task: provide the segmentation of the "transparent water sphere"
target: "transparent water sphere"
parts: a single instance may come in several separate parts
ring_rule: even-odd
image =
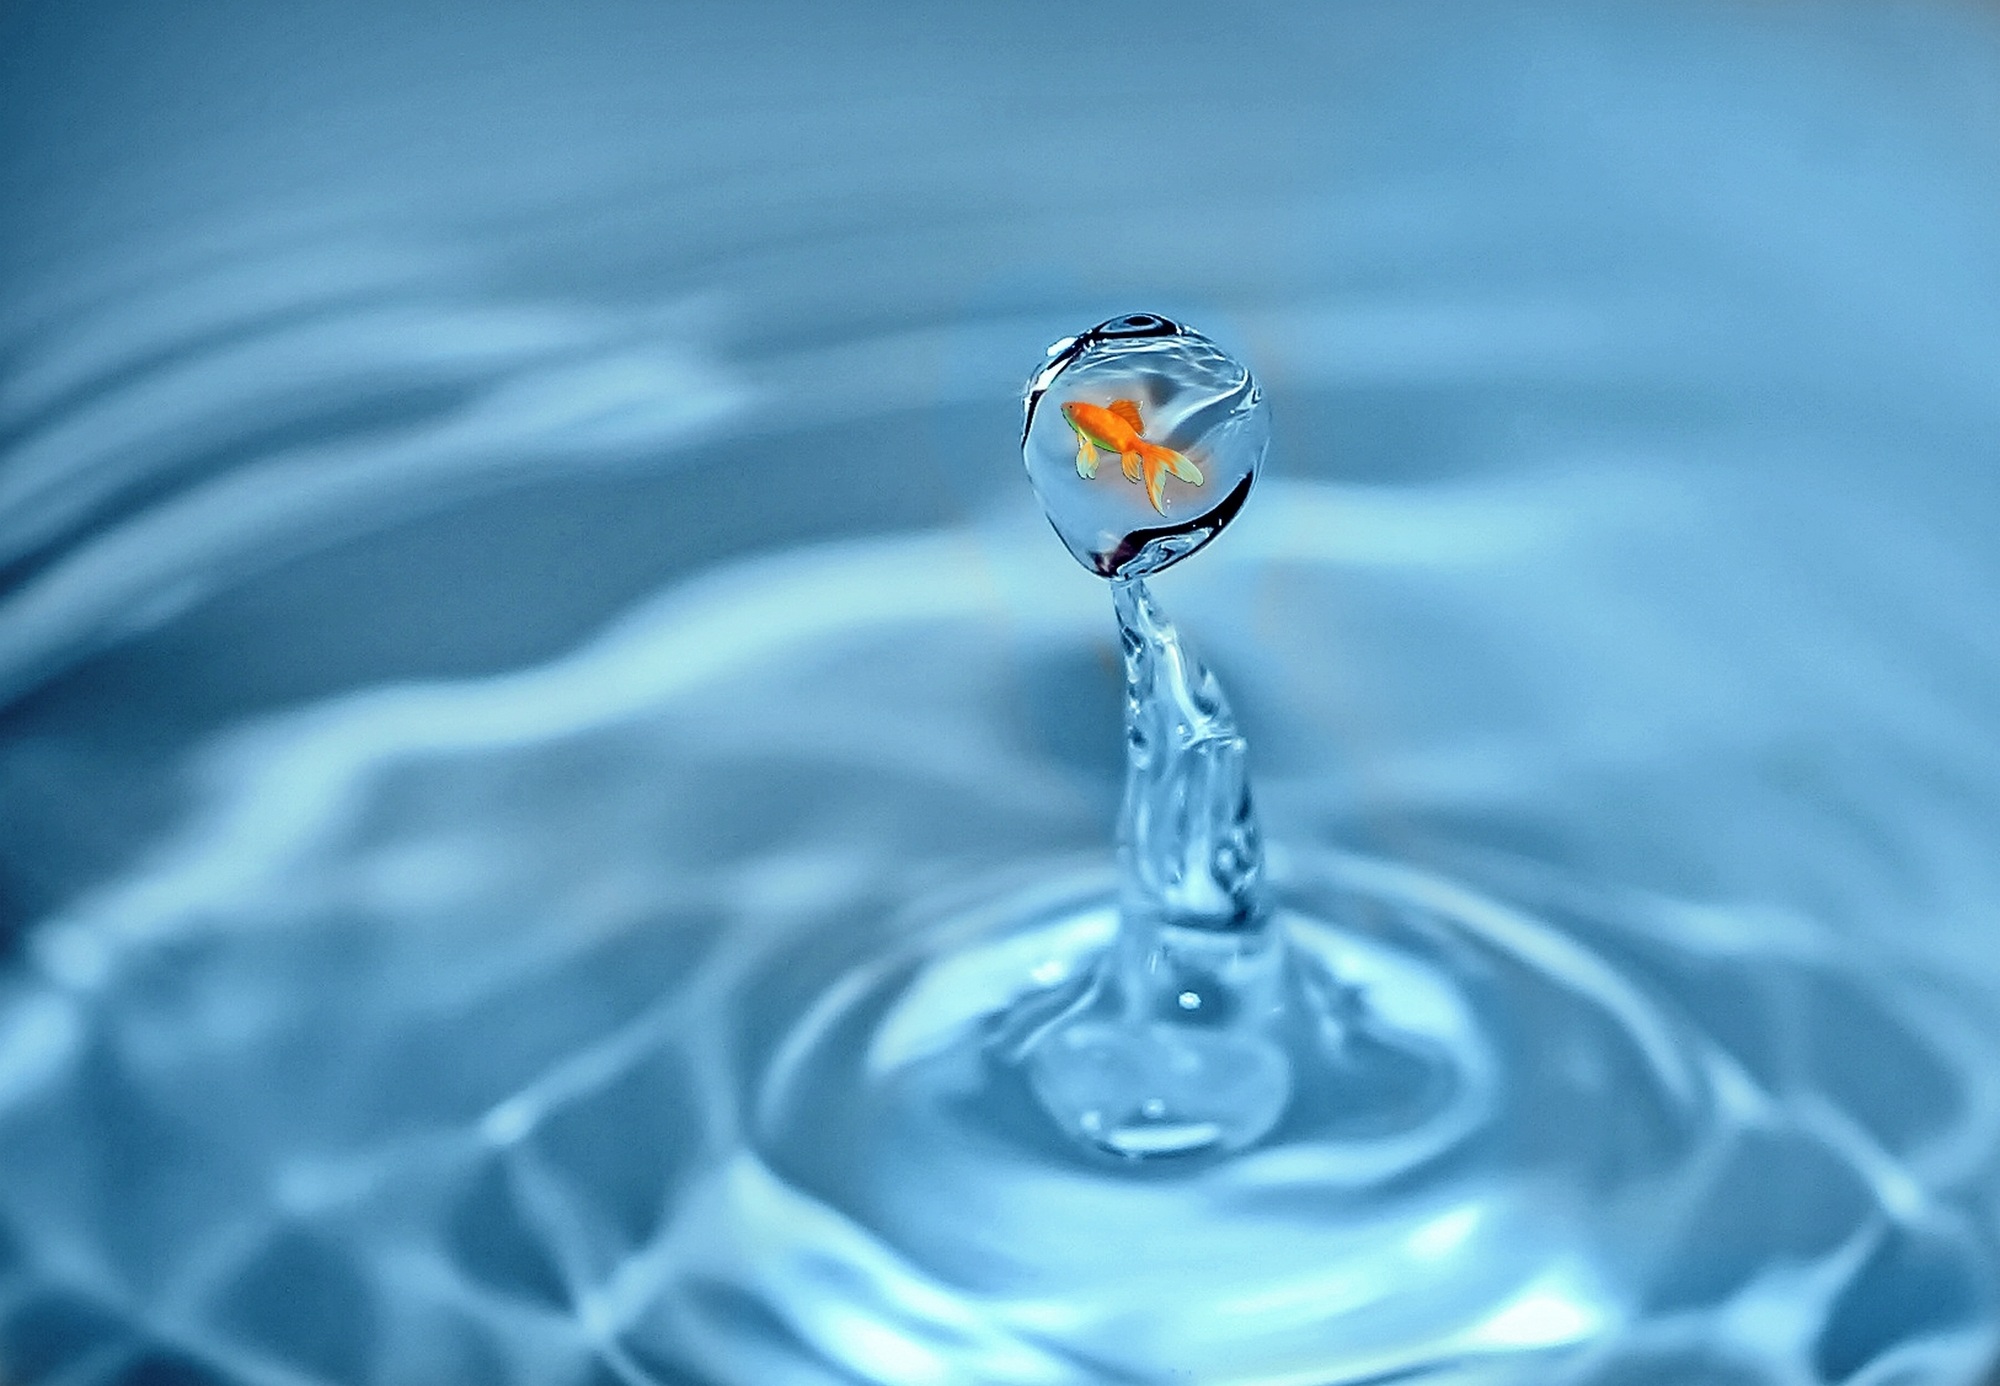
[[[1132,313],[1056,343],[1028,386],[1023,452],[1029,476],[1055,530],[1077,560],[1102,577],[1134,577],[1158,571],[1204,545],[1241,509],[1268,448],[1269,420],[1260,392],[1247,367],[1199,333],[1158,315]]]

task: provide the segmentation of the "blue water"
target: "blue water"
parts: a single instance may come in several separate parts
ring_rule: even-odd
[[[0,20],[0,910],[0,1381],[30,1383],[1171,1382],[1979,1382],[1996,1356],[2000,1095],[2000,655],[1992,439],[2000,434],[2000,26],[1972,7],[1269,8],[1236,19],[1166,7],[793,8],[125,6],[78,14],[36,2]],[[1273,460],[1240,522],[1157,592],[1226,684],[1247,738],[1282,920],[1347,989],[1345,1124],[1184,1163],[1098,1164],[985,1082],[954,1037],[1102,946],[1119,763],[1117,647],[1101,584],[1062,555],[1019,472],[1019,378],[1049,340],[1134,306],[1187,318],[1254,365],[1273,410]],[[1347,1163],[1286,1162],[1313,1141]]]

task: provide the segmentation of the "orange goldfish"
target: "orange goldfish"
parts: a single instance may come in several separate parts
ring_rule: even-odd
[[[1203,483],[1203,473],[1185,455],[1142,438],[1144,425],[1137,401],[1119,398],[1107,407],[1073,401],[1060,406],[1064,417],[1078,437],[1077,472],[1085,480],[1096,476],[1098,448],[1118,453],[1126,480],[1137,483],[1143,478],[1147,496],[1155,510],[1165,515],[1162,492],[1166,472],[1197,487]]]

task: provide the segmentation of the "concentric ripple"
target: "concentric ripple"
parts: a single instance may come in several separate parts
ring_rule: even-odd
[[[831,547],[747,564],[672,595],[556,663],[499,678],[371,690],[265,726],[216,748],[213,807],[177,844],[44,928],[0,1003],[0,1213],[16,1268],[0,1285],[0,1333],[15,1361],[53,1362],[82,1384],[173,1364],[226,1381],[481,1380],[500,1362],[533,1362],[537,1381],[978,1383],[1699,1382],[1972,1381],[1994,1345],[1993,1236],[1982,1203],[2000,1132],[1992,1034],[1953,983],[1789,914],[1591,890],[1555,867],[1470,857],[1449,875],[1277,833],[1280,914],[1324,1018],[1320,1067],[1301,1069],[1279,1125],[1248,1150],[1137,1163],[1091,1152],[1055,1131],[1013,1067],[993,1062],[991,1020],[1022,994],[1058,986],[1110,937],[1109,881],[1091,853],[1106,810],[1018,700],[1020,670],[1093,670],[1115,700],[1098,592],[1052,586],[1018,609],[972,583],[910,584],[972,540],[952,533]],[[1288,541],[1253,527],[1236,548],[1253,573]],[[1045,546],[1028,530],[987,532],[984,544]]]
[[[1078,970],[1111,941],[1115,915],[1104,883],[997,900],[845,975],[744,1071],[754,1120],[743,1149],[693,1184],[676,1247],[682,1270],[656,1337],[692,1344],[711,1374],[754,1359],[900,1385],[960,1379],[997,1383],[1190,1380],[1278,1385],[1415,1378],[1493,1381],[1635,1379],[1671,1360],[1687,1379],[1772,1381],[1937,1379],[1975,1367],[1989,1332],[1971,1306],[1988,1302],[1990,1272],[1974,1229],[1921,1194],[1913,1128],[1872,1134],[1827,1093],[1771,1090],[1674,987],[1675,945],[1632,919],[1596,919],[1583,933],[1391,863],[1317,854],[1291,865],[1280,923],[1306,965],[1344,998],[1323,1070],[1302,1081],[1280,1126],[1252,1152],[1159,1165],[1093,1158],[1059,1133],[990,1040],[1013,1002]],[[1773,955],[1762,983],[1811,997],[1834,1026],[1880,1027],[1887,1017],[1848,981]],[[1949,1073],[1899,1026],[1911,1086],[1950,1090]],[[1663,954],[1637,966],[1620,952],[1650,945]],[[1929,1112],[1948,1126],[1993,1113]]]

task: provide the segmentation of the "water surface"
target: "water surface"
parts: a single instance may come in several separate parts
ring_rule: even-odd
[[[929,1285],[989,1381],[1159,1379],[1222,1337],[1195,1315],[1082,1367],[1091,1325],[1021,1318],[1035,1275],[1082,1275],[1160,1199],[1242,1201],[1229,1165],[1173,1188],[1057,1171],[1100,1227],[1004,1286],[965,1269],[942,1221],[913,1223],[897,1276],[796,1284],[788,1245],[750,1238],[757,1208],[795,1239],[817,1209],[889,1211],[790,1158],[757,1109],[775,1058],[842,980],[971,948],[980,901],[1094,887],[1117,789],[1117,657],[1103,597],[1036,518],[1015,456],[1021,364],[1075,325],[1143,305],[1185,317],[1255,363],[1275,411],[1274,465],[1241,523],[1160,592],[1229,686],[1294,896],[1378,911],[1345,965],[1388,997],[1397,959],[1454,958],[1432,1019],[1490,1058],[1484,1125],[1441,1096],[1386,1124],[1472,1153],[1332,1213],[1274,1213],[1374,1268],[1352,1295],[1306,1294],[1301,1339],[1349,1371],[1301,1376],[1279,1334],[1243,1380],[1328,1380],[1422,1360],[1443,1380],[1975,1381],[1992,1351],[1999,697],[1991,459],[2000,323],[1993,138],[2000,39],[1973,11],[1265,14],[1229,29],[1158,11],[1105,14],[1135,70],[1181,76],[1171,103],[1111,99],[1077,77],[1054,10],[763,19],[716,11],[354,9],[300,20],[218,5],[85,22],[30,7],[6,20],[7,291],[0,307],[0,887],[10,958],[0,989],[0,1371],[23,1381],[934,1381],[854,1287]],[[1107,213],[1079,189],[1156,161],[1132,216]],[[1541,1152],[1560,1170],[1518,1197],[1481,1175]],[[1588,967],[1572,1013],[1543,1002],[1553,958]],[[1398,1279],[1413,1244],[1464,1276]]]

